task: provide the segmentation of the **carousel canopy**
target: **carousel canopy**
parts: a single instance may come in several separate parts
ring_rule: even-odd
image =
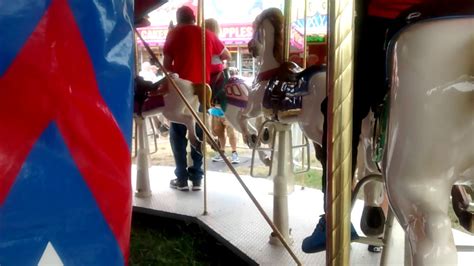
[[[147,19],[148,13],[156,9],[165,3],[169,1],[167,0],[135,0],[134,3],[135,8],[134,9],[134,17],[135,25],[139,27],[149,26],[150,24],[148,20]]]

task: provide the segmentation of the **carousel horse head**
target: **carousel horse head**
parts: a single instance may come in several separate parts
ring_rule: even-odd
[[[264,10],[261,14],[257,16],[253,24],[254,31],[252,39],[248,42],[248,48],[253,57],[260,57],[264,55],[264,51],[267,47],[272,49],[273,53],[273,57],[278,61],[276,62],[282,63],[283,59],[283,15],[281,11],[277,8],[271,8]],[[273,42],[273,43],[266,38],[269,33],[272,38],[270,38]]]

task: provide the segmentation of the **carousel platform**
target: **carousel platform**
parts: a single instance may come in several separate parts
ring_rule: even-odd
[[[150,183],[153,195],[148,198],[142,198],[134,197],[133,201],[134,211],[157,216],[179,219],[198,223],[231,250],[250,264],[259,265],[296,265],[294,261],[283,246],[269,244],[269,237],[272,230],[260,214],[235,177],[231,174],[208,171],[207,176],[207,214],[204,215],[204,191],[192,192],[183,192],[169,188],[169,181],[174,178],[173,167],[153,166],[150,170]],[[288,196],[289,216],[289,222],[293,242],[290,246],[303,265],[325,265],[325,252],[310,254],[302,253],[301,248],[302,240],[312,232],[322,210],[322,193],[318,190],[295,186],[295,191]],[[273,183],[269,180],[243,176],[244,181],[270,217],[272,217],[273,203],[272,191]],[[367,250],[367,245],[359,243],[351,243],[350,265],[380,265],[381,253],[372,253]],[[404,254],[403,233],[400,227],[393,240],[397,243],[389,258],[389,265],[403,265]],[[456,245],[474,245],[474,237],[453,229]],[[359,223],[363,205],[363,201],[357,201],[352,212],[352,221],[360,235]],[[458,265],[471,265],[474,260],[474,252],[458,252]],[[135,186],[135,179],[136,167],[132,166],[132,185]]]

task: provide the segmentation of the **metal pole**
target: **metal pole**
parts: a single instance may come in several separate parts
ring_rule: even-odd
[[[204,102],[205,103],[207,102],[206,87],[206,59],[205,61],[206,55],[206,32],[204,20],[204,0],[198,0],[198,20],[200,24],[202,32],[202,71],[203,91],[202,89]],[[201,151],[203,155],[203,170],[204,174],[203,179],[204,188],[203,195],[204,193],[203,200],[203,215],[207,215],[207,164],[206,159],[207,147],[206,142],[207,144],[206,138],[207,138],[205,134],[203,134],[202,148]],[[202,117],[203,124],[207,126],[207,120],[206,122],[207,114],[207,108],[206,104],[201,107],[203,112]]]
[[[278,136],[278,146],[277,161],[272,163],[277,168],[277,172],[274,178],[273,203],[273,221],[287,242],[291,243],[292,241],[289,230],[288,207],[288,185],[290,180],[294,180],[293,169],[293,157],[291,135],[291,124],[283,124],[279,122],[276,122],[275,126]],[[276,241],[277,239],[272,235],[270,239],[270,244],[280,244]]]
[[[302,67],[305,68],[307,67],[307,7],[308,5],[307,0],[305,0],[304,3],[304,23],[303,50],[303,60]],[[302,164],[305,160],[304,156],[305,154],[303,151]],[[305,136],[303,132],[301,132],[302,138],[303,140],[305,137]]]
[[[135,32],[134,35],[135,39],[134,43],[135,61],[135,74],[136,76],[139,72],[140,62],[141,64],[142,60],[143,62],[141,52],[140,55],[140,59],[139,56],[138,47],[136,39],[137,39],[137,35]]]
[[[137,150],[137,166],[136,189],[135,196],[143,198],[150,197],[152,194],[150,187],[149,176],[149,148],[147,132],[146,125],[146,121],[143,116],[138,116],[134,119],[137,126],[136,135],[135,137],[138,139],[139,146]]]
[[[143,198],[150,197],[152,194],[150,186],[149,177],[149,148],[147,132],[146,125],[146,120],[142,116],[138,116],[134,118],[136,125],[135,140],[135,144],[140,145],[136,147],[137,165],[136,187],[135,196]],[[137,42],[134,40],[135,62],[135,76],[138,76],[139,71],[138,48]],[[138,33],[134,33],[135,40],[136,40]]]
[[[326,265],[349,265],[350,239],[351,181],[352,169],[351,165],[352,149],[352,107],[353,96],[352,92],[353,62],[353,38],[354,0],[336,0],[329,2],[329,39],[328,60],[329,64],[328,71],[328,137],[327,141],[328,145],[327,183],[328,187],[327,195],[328,204],[326,217],[327,221]]]
[[[291,239],[289,233],[288,210],[288,179],[291,178],[292,172],[292,151],[290,141],[291,130],[290,125],[277,122],[275,128],[279,137],[278,142],[278,155],[277,162],[272,162],[273,165],[277,164],[277,172],[274,178],[273,213],[274,224],[282,234],[286,241],[291,242]],[[289,48],[291,17],[291,0],[285,0],[285,4],[284,11],[285,15],[284,26],[284,53],[283,57],[284,61],[288,61],[289,57]],[[272,233],[270,239],[270,243],[275,244],[276,242]]]
[[[237,61],[236,59],[237,63],[236,66],[240,73],[241,76],[243,74],[242,69],[241,51],[240,46],[238,46],[237,45],[237,55],[236,57]]]
[[[305,68],[306,68],[307,64],[307,4],[307,0],[305,0],[304,3],[304,33],[303,51],[303,62],[302,67]]]
[[[291,9],[292,1],[290,0],[285,0],[284,15],[284,31],[283,50],[284,54],[283,55],[283,61],[288,61],[289,57],[290,44],[291,32]]]

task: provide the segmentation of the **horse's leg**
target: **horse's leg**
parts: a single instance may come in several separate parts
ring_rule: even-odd
[[[384,193],[383,184],[375,180],[365,182],[364,189],[364,206],[360,224],[361,229],[366,236],[375,237],[381,237],[384,231],[385,219],[385,213],[381,206],[384,201]],[[362,120],[361,133],[361,137],[358,145],[357,162],[357,181],[360,182],[363,178],[373,174],[379,175],[380,173],[372,159],[372,145],[371,126],[370,122],[374,114],[370,113],[367,117]]]
[[[190,142],[190,143],[193,147],[198,148],[200,147],[201,140],[197,137],[195,127],[195,120],[193,116],[191,114],[181,113],[177,112],[179,113],[172,113],[174,114],[167,113],[166,116],[169,117],[169,120],[182,124],[186,126],[188,131],[188,138]]]
[[[252,118],[260,116],[262,113],[262,105],[264,89],[261,88],[256,90],[250,91],[246,108],[240,113],[239,125],[242,131],[242,135],[245,143],[251,147],[253,147],[254,143],[252,140],[252,132],[255,135],[258,129],[253,128],[250,124],[248,120]],[[253,138],[256,141],[256,134]]]
[[[385,219],[386,219],[384,210],[381,206],[383,202],[383,187],[381,182],[375,181],[369,181],[364,187],[364,205],[363,212],[361,218],[360,226],[365,235],[373,237],[381,237],[384,231]]]
[[[249,130],[249,126],[250,126],[248,121],[251,116],[244,114],[243,113],[240,117],[239,121],[239,125],[242,131],[242,136],[245,144],[246,143],[249,147],[253,147],[255,142],[254,141],[253,142],[251,137],[252,135]]]
[[[238,119],[239,127],[240,127],[244,142],[250,147],[252,147],[252,143],[254,143],[251,139],[251,131],[257,132],[255,131],[258,131],[253,129],[249,122],[249,119],[257,116],[258,114],[254,115],[256,112],[253,107],[255,105],[249,101],[246,108],[240,113]]]
[[[181,114],[181,119],[186,126],[188,130],[188,137],[191,145],[200,153],[200,149],[201,141],[198,137],[196,131],[195,125],[195,121],[194,117],[190,114],[183,114],[182,116]]]
[[[460,225],[468,231],[474,234],[474,214],[468,210],[469,206],[472,200],[470,193],[466,190],[470,188],[462,185],[454,185],[451,191],[453,209],[455,213],[458,218]]]
[[[423,177],[410,175],[405,171],[398,171],[398,175],[388,172],[387,175],[386,185],[390,199],[390,203],[407,235],[409,241],[412,257],[413,265],[457,265],[457,253],[451,228],[451,221],[447,214],[451,184],[447,180],[439,178]],[[406,178],[399,178],[403,175]]]
[[[385,219],[385,213],[381,206],[384,200],[384,193],[383,184],[375,180],[367,182],[364,186],[364,206],[360,224],[361,229],[366,236],[377,237],[381,237],[384,231]],[[381,174],[377,172],[371,171],[368,164],[374,164],[370,158],[370,152],[367,151],[367,146],[361,141],[358,148],[357,173],[357,177],[358,181],[372,174]]]

